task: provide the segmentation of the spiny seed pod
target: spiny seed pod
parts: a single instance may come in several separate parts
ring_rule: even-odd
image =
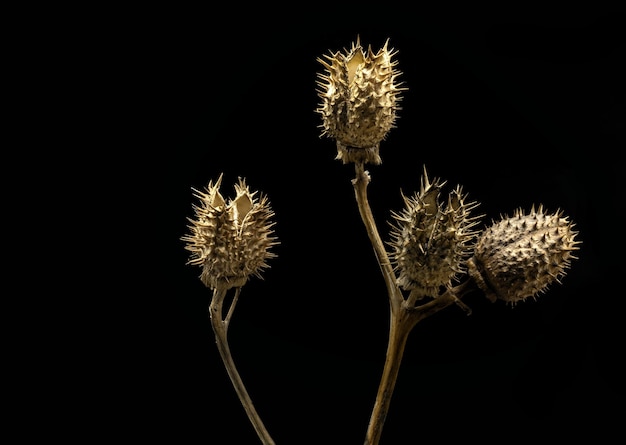
[[[266,260],[276,256],[270,250],[277,242],[273,234],[273,223],[271,219],[274,214],[265,195],[255,197],[257,192],[251,192],[242,178],[235,186],[236,197],[227,203],[219,192],[222,176],[215,183],[209,182],[204,193],[194,189],[195,195],[201,200],[201,205],[194,205],[195,219],[188,218],[190,234],[184,236],[180,239],[186,242],[185,248],[191,252],[189,264],[203,267],[200,278],[208,288],[222,290],[243,286],[251,275],[261,278],[260,272],[268,266]]]
[[[512,217],[504,217],[486,229],[479,237],[474,255],[468,262],[468,272],[491,301],[502,300],[512,305],[529,297],[535,298],[546,290],[551,283],[560,281],[571,264],[571,259],[576,258],[572,252],[579,249],[580,241],[574,240],[578,232],[573,230],[574,224],[560,211],[551,214],[545,212],[541,204],[537,209],[533,206],[529,214],[525,214],[521,209],[516,210]]]
[[[429,182],[425,169],[419,193],[410,198],[403,196],[406,206],[400,213],[391,212],[395,222],[391,232],[392,241],[388,244],[392,247],[390,258],[398,275],[397,282],[400,287],[413,293],[419,298],[427,296],[434,297],[438,296],[442,286],[449,287],[459,273],[465,272],[464,264],[473,249],[472,242],[477,234],[472,228],[478,223],[477,217],[471,217],[469,212],[479,204],[472,202],[466,202],[467,195],[463,195],[460,185],[450,193],[446,204],[440,203],[439,198],[444,184],[437,179]]]
[[[326,135],[336,140],[338,153],[336,158],[346,163],[359,162],[378,164],[382,163],[379,153],[379,144],[394,126],[401,92],[407,88],[401,88],[396,79],[401,73],[395,69],[397,63],[391,59],[398,52],[388,48],[388,42],[375,54],[369,45],[367,52],[363,51],[359,37],[349,51],[336,52],[317,59],[325,68],[325,73],[318,73],[317,92],[322,101],[317,111],[322,117],[322,136]]]

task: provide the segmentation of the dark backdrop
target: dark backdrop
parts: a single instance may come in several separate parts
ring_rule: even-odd
[[[568,275],[539,299],[512,308],[474,293],[465,298],[474,313],[470,316],[453,306],[422,322],[411,334],[382,439],[383,444],[423,443],[421,437],[488,439],[509,443],[510,437],[609,431],[622,421],[622,320],[619,261],[623,235],[624,70],[618,67],[624,53],[623,15],[606,12],[468,14],[429,16],[395,9],[393,13],[344,14],[322,7],[271,13],[265,9],[228,12],[163,11],[138,34],[138,59],[150,62],[140,86],[148,86],[147,104],[156,118],[150,132],[158,196],[154,220],[161,249],[159,291],[154,294],[155,327],[143,333],[152,361],[134,384],[147,390],[139,398],[143,432],[173,439],[169,443],[259,444],[221,363],[207,315],[211,294],[198,279],[199,269],[185,264],[188,258],[181,239],[192,211],[192,188],[201,188],[224,173],[222,193],[230,197],[238,177],[244,177],[251,188],[267,194],[276,214],[276,234],[281,242],[263,280],[254,278],[244,287],[229,331],[233,355],[258,411],[277,444],[362,444],[383,365],[387,338],[388,308],[383,281],[358,213],[352,190],[353,167],[336,162],[334,141],[320,137],[316,75],[322,68],[315,58],[351,45],[357,36],[376,51],[389,37],[406,87],[396,127],[381,145],[382,166],[371,166],[370,201],[383,238],[387,239],[390,211],[402,208],[401,191],[411,195],[418,188],[423,166],[452,187],[461,184],[487,221],[540,202],[551,212],[561,208],[576,224],[583,245]]]

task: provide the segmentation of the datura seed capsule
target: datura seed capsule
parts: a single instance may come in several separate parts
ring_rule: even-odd
[[[473,257],[468,262],[468,271],[470,275],[491,301],[502,300],[513,305],[530,297],[535,298],[546,290],[551,283],[560,281],[574,258],[573,251],[578,250],[579,241],[574,240],[578,232],[573,230],[574,225],[562,212],[546,213],[541,205],[536,209],[532,207],[530,213],[526,214],[520,209],[516,210],[512,216],[503,218],[489,227],[479,236]]]
[[[391,213],[396,222],[391,231],[392,242],[388,243],[391,247],[390,258],[398,275],[397,282],[400,287],[411,292],[418,298],[439,296],[442,287],[450,287],[453,280],[457,277],[458,273],[465,272],[464,263],[473,251],[473,242],[477,233],[471,229],[478,223],[477,218],[470,216],[470,211],[479,204],[472,202],[466,202],[467,196],[463,194],[460,186],[449,193],[447,202],[440,202],[441,190],[444,184],[437,179],[429,182],[425,169],[419,193],[410,198],[403,196],[406,205],[400,213]]]
[[[265,195],[256,196],[257,192],[251,192],[241,177],[235,187],[236,197],[227,203],[218,190],[222,180],[221,174],[215,185],[210,181],[204,192],[194,190],[196,197],[200,199],[200,205],[194,205],[195,219],[188,218],[190,233],[180,238],[186,242],[185,249],[191,252],[188,264],[202,267],[200,279],[210,289],[226,290],[230,288],[243,286],[252,274],[261,278],[260,272],[268,266],[267,260],[275,256],[270,249],[278,243],[273,234],[274,221],[271,220],[274,214]]]
[[[379,153],[379,144],[394,126],[399,108],[400,92],[407,88],[400,88],[397,78],[401,73],[395,69],[396,61],[392,60],[397,51],[388,48],[388,42],[375,54],[370,47],[365,52],[358,37],[356,43],[352,44],[351,49],[333,53],[317,59],[325,68],[325,73],[318,73],[318,96],[323,100],[316,110],[322,117],[322,136],[326,135],[336,141],[338,153],[336,158],[344,163],[355,162],[378,164],[382,163]]]

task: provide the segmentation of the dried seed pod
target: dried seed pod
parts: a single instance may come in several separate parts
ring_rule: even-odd
[[[429,182],[425,169],[419,193],[410,198],[403,196],[405,207],[400,213],[391,213],[396,222],[391,231],[392,240],[389,244],[392,248],[390,258],[398,275],[397,282],[400,287],[413,293],[416,297],[421,298],[426,296],[435,297],[440,293],[442,287],[449,287],[458,274],[465,272],[464,264],[473,249],[473,241],[477,233],[471,229],[478,223],[477,218],[470,216],[470,211],[479,204],[472,202],[466,202],[467,196],[463,194],[460,185],[449,194],[447,203],[441,203],[439,199],[443,185],[438,179]]]
[[[395,69],[396,62],[392,60],[397,51],[388,48],[388,42],[376,53],[372,52],[371,45],[365,53],[358,37],[349,51],[332,53],[317,59],[325,68],[325,73],[318,73],[318,95],[323,100],[316,110],[322,117],[322,136],[326,135],[336,140],[338,152],[337,158],[345,163],[358,162],[380,164],[379,145],[394,125],[399,108],[400,92],[407,88],[400,88],[397,78],[401,73]]]
[[[571,259],[577,258],[571,253],[579,248],[580,241],[575,240],[578,232],[573,230],[574,224],[560,211],[553,213],[546,213],[541,205],[537,209],[533,206],[529,214],[525,214],[521,209],[516,210],[512,216],[503,218],[489,227],[479,236],[474,255],[468,262],[468,272],[491,301],[502,300],[513,305],[530,297],[536,298],[540,294],[546,291],[551,283],[560,281],[571,264]]]
[[[214,183],[210,182],[205,192],[194,190],[195,194],[200,200],[200,205],[193,205],[196,219],[187,219],[192,223],[188,227],[191,233],[180,238],[186,242],[185,248],[191,252],[188,264],[202,266],[200,279],[210,289],[226,289],[243,286],[251,275],[259,277],[262,270],[268,267],[267,260],[276,256],[270,250],[279,242],[272,236],[274,224],[271,220],[274,214],[265,195],[255,196],[257,192],[251,192],[242,178],[235,186],[236,197],[227,203],[219,192],[222,176]]]

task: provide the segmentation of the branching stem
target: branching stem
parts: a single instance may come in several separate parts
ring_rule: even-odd
[[[228,326],[236,303],[240,292],[240,288],[237,289],[225,320],[223,317],[223,308],[226,295],[226,290],[222,290],[214,289],[212,300],[209,307],[209,315],[215,336],[218,349],[226,369],[240,401],[244,408],[257,434],[264,445],[275,445],[275,443],[269,434],[255,408],[234,363],[227,338]]]
[[[455,303],[463,308],[468,309],[459,299],[473,288],[473,280],[469,280],[456,287],[449,289],[441,295],[421,305],[416,306],[416,295],[411,295],[405,300],[400,289],[397,284],[395,274],[382,240],[379,234],[367,197],[367,187],[370,181],[370,176],[364,169],[363,163],[355,163],[356,177],[352,182],[359,211],[371,242],[387,288],[390,307],[390,318],[388,343],[384,367],[376,398],[371,415],[365,439],[364,445],[378,445],[380,440],[384,423],[389,409],[390,403],[397,379],[408,336],[418,322]]]

